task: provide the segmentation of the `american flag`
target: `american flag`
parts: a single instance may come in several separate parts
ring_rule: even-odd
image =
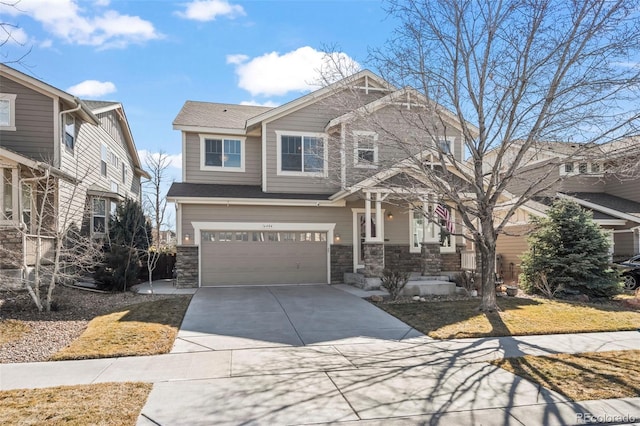
[[[444,220],[445,220],[446,224],[446,228],[449,233],[454,233],[455,228],[454,225],[453,221],[451,219],[451,214],[449,210],[442,204],[438,204],[435,208],[435,214]]]

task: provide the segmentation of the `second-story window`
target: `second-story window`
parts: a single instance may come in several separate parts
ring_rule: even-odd
[[[107,176],[107,171],[108,153],[108,149],[106,145],[102,145],[101,148],[101,162],[100,167],[102,176]]]
[[[443,154],[450,154],[451,152],[451,141],[447,139],[439,139],[438,141],[438,145],[440,152],[441,150]]]
[[[354,165],[358,167],[375,167],[378,162],[378,137],[377,133],[373,132],[356,131],[354,134]]]
[[[122,169],[122,172],[121,177],[122,183],[126,183],[126,178],[127,170],[126,166],[124,162],[123,161],[121,165]]]
[[[201,166],[202,169],[233,171],[244,171],[244,139],[236,139],[232,138],[201,136],[202,143]]]
[[[74,151],[76,133],[75,118],[71,116],[67,115],[65,118],[64,133],[64,139],[65,147],[70,151]]]
[[[0,93],[0,130],[9,131],[16,131],[15,118],[15,102],[17,95],[11,94]]]
[[[278,170],[278,174],[321,174],[325,172],[325,158],[324,137],[319,134],[299,134],[275,132],[278,136],[278,161],[279,165]]]

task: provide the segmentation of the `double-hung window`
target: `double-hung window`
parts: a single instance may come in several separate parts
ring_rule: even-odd
[[[68,115],[65,116],[64,131],[64,142],[65,146],[69,151],[73,152],[75,144],[76,132],[75,117]]]
[[[14,190],[15,186],[18,182],[18,178],[17,169],[7,168],[0,168],[0,223],[17,221],[17,218],[15,214],[18,208],[17,201],[17,195]]]
[[[21,208],[22,212],[22,221],[26,227],[27,234],[33,232],[32,226],[34,218],[33,213],[33,186],[29,183],[23,183],[22,188]]]
[[[16,131],[15,120],[15,102],[17,95],[11,94],[0,93],[0,130],[9,131]]]
[[[245,142],[244,138],[230,138],[211,136],[207,136],[201,135],[201,169],[206,170],[244,171],[244,148]]]
[[[353,135],[354,139],[354,165],[358,167],[373,167],[377,166],[378,160],[378,136],[376,132],[354,131]]]
[[[102,198],[93,198],[92,203],[92,227],[91,229],[93,234],[102,234],[106,232],[106,199]]]
[[[109,152],[107,146],[103,144],[101,147],[101,161],[100,165],[101,175],[106,177],[107,175],[107,168],[108,158]]]
[[[276,131],[278,148],[278,174],[297,174],[324,175],[326,171],[325,165],[326,161],[325,138],[323,134],[282,132]]]

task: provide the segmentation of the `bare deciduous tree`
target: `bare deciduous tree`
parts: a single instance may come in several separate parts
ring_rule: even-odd
[[[562,177],[557,172],[561,164],[576,158],[612,156],[600,148],[602,143],[633,138],[637,134],[639,113],[634,101],[640,82],[639,54],[640,22],[636,0],[590,0],[578,2],[547,0],[497,1],[487,0],[389,0],[388,10],[399,22],[393,37],[384,48],[372,52],[372,59],[387,80],[397,87],[416,88],[399,90],[388,102],[399,107],[390,120],[363,105],[360,110],[344,105],[340,108],[369,121],[385,144],[394,144],[404,155],[403,167],[411,172],[396,195],[409,202],[426,189],[454,206],[461,222],[479,254],[483,312],[496,310],[495,271],[496,240],[517,210],[538,195],[554,187]],[[461,128],[462,154],[452,152],[439,142],[457,132]],[[564,151],[563,159],[549,155],[548,142],[556,144]],[[517,195],[509,193],[514,184],[518,186]],[[467,161],[459,161],[461,155],[467,156]],[[619,155],[617,162],[629,159]]]
[[[152,178],[145,182],[146,191],[144,199],[144,204],[145,210],[152,223],[153,228],[153,239],[157,248],[159,248],[160,232],[165,223],[165,215],[167,204],[166,198],[164,195],[164,187],[167,183],[167,170],[170,165],[170,157],[163,151],[161,150],[157,153],[148,154],[145,159],[146,169]]]

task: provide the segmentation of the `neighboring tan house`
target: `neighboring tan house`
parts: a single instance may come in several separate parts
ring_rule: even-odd
[[[360,273],[363,277],[376,280],[385,265],[395,265],[428,275],[460,270],[460,251],[464,245],[461,237],[451,235],[440,240],[441,220],[430,220],[436,201],[446,203],[424,187],[420,196],[407,203],[393,198],[410,179],[413,186],[420,185],[419,176],[413,176],[404,162],[408,155],[388,141],[384,133],[371,127],[363,117],[375,114],[379,120],[395,123],[398,116],[411,110],[422,111],[427,102],[411,88],[396,89],[376,75],[366,70],[275,108],[187,101],[173,122],[174,129],[182,131],[183,174],[181,183],[173,183],[166,198],[176,204],[178,281],[181,286],[290,283],[334,283],[343,281],[345,274]],[[438,144],[461,163],[463,150],[460,128],[452,114],[446,111],[447,133],[437,140],[423,141],[423,147]],[[350,108],[342,100],[356,95],[365,102]],[[413,130],[405,125],[403,131],[410,137]],[[448,207],[454,223],[457,213]]]
[[[520,178],[515,179],[508,189],[512,194],[519,195],[533,182],[540,180],[541,184],[549,187],[518,211],[505,230],[509,235],[500,235],[497,241],[498,271],[508,283],[517,280],[520,269],[520,257],[527,250],[526,233],[530,230],[529,215],[542,217],[547,207],[557,198],[565,198],[576,202],[593,213],[594,221],[600,225],[609,237],[612,261],[620,261],[640,252],[640,177],[637,172],[637,165],[640,140],[626,139],[585,149],[579,144],[546,142],[537,144],[537,151],[519,171]]]
[[[97,239],[103,237],[107,231],[109,214],[125,197],[141,201],[141,177],[149,177],[141,167],[131,132],[122,105],[116,102],[85,101],[0,63],[0,165],[2,210],[0,214],[0,271],[3,275],[23,278],[33,264],[35,244],[41,244],[44,255],[50,256],[55,234],[74,225]]]

